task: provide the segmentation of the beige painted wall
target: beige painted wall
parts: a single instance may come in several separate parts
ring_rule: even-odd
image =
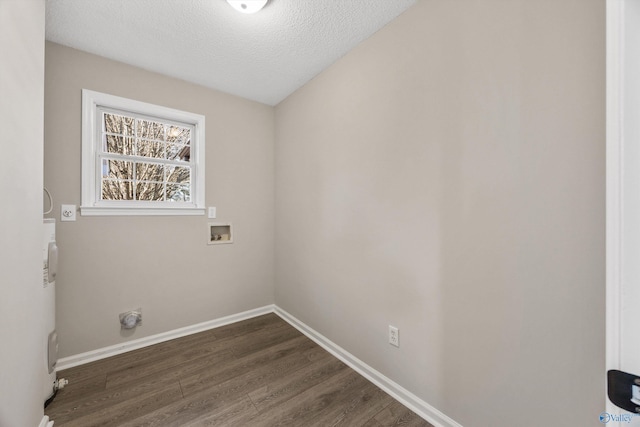
[[[595,426],[604,407],[605,158],[605,3],[599,0],[423,0],[276,107],[276,304],[465,426],[498,427],[554,425]],[[400,349],[387,345],[387,325],[400,327]]]
[[[59,219],[60,203],[80,205],[81,105],[81,89],[88,89],[206,115],[206,204],[217,207],[218,219],[209,221],[206,217],[78,217],[77,222],[58,223],[58,244],[61,250],[57,294],[57,326],[60,339],[60,356],[64,357],[210,320],[273,303],[274,185],[274,108],[47,42],[46,47],[45,113],[45,183],[55,198],[54,216]],[[234,244],[207,245],[207,225],[208,221],[233,222]],[[121,334],[117,313],[138,307],[143,309],[143,325],[132,334]]]
[[[42,272],[42,199],[44,52],[45,0],[0,0],[0,106],[1,145],[3,154],[0,158],[0,189],[2,196],[2,208],[0,212],[0,268],[2,272],[0,306],[0,383],[2,387],[0,394],[0,426],[15,426],[36,427],[43,417],[44,389],[46,359],[45,344],[47,331],[41,316],[43,305]]]

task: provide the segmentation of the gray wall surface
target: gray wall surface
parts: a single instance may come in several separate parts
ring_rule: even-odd
[[[206,216],[112,217],[84,217],[78,214],[77,222],[59,222],[57,240],[61,251],[57,289],[57,326],[60,339],[60,356],[64,357],[218,318],[273,303],[274,255],[274,109],[270,107],[48,42],[46,46],[45,117],[45,183],[56,199],[53,214],[59,220],[61,203],[80,205],[81,135],[81,92],[83,88],[204,115],[206,120],[206,204],[217,207],[218,218],[210,221]],[[234,224],[233,244],[208,245],[207,222],[227,222]],[[142,307],[144,324],[131,333],[121,333],[118,313]]]
[[[0,0],[0,116],[2,157],[0,155],[0,186],[2,197],[2,208],[0,212],[0,268],[2,272],[0,304],[0,383],[2,387],[0,402],[0,426],[37,426],[43,418],[43,395],[46,367],[46,328],[41,315],[43,307],[42,268],[43,264],[42,243],[43,239],[42,200],[44,57],[45,0]]]
[[[521,427],[547,425],[595,426],[604,407],[605,215],[605,3],[598,0],[514,0],[426,1],[421,1],[276,107],[276,304],[464,426]],[[400,329],[400,349],[387,344],[388,324]]]

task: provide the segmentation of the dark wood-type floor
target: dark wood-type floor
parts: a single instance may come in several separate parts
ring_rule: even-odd
[[[69,383],[44,412],[55,422],[55,427],[126,426],[339,426],[432,426],[324,350],[274,314],[269,314],[141,349],[59,372],[57,377],[69,379]]]

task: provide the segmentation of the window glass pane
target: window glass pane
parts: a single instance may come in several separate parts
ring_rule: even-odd
[[[191,168],[178,166],[166,166],[167,176],[167,200],[172,201],[191,202]]]
[[[102,177],[107,178],[124,180],[129,179],[133,179],[133,162],[125,161],[103,159],[102,164]]]
[[[122,126],[123,135],[125,135],[134,136],[135,132],[135,119],[131,117],[123,117]]]
[[[190,162],[190,146],[186,145],[167,144],[167,159],[172,160]]]
[[[102,200],[133,200],[133,183],[130,181],[111,179],[103,179],[102,182],[101,196]]]
[[[137,200],[158,201],[164,201],[164,184],[161,182],[138,182],[136,185],[136,196]]]
[[[104,113],[104,120],[103,131],[105,132],[126,135],[132,135],[133,133],[134,119],[132,118],[110,113]]]
[[[191,202],[190,191],[190,185],[188,184],[167,183],[167,201],[184,202]]]
[[[167,126],[166,140],[169,142],[188,145],[190,144],[191,136],[191,129],[177,126]]]
[[[136,179],[139,181],[147,181],[164,182],[164,165],[160,164],[150,163],[144,163],[140,162],[136,164]]]
[[[166,166],[167,174],[167,182],[171,182],[183,184],[190,184],[190,180],[191,168],[187,167],[177,166],[170,166]]]
[[[137,136],[141,138],[159,140],[164,140],[165,126],[161,123],[146,120],[136,119],[137,132]]]
[[[129,137],[125,137],[112,135],[104,135],[103,140],[103,152],[122,154],[123,155],[133,155],[133,139]]]
[[[104,113],[103,118],[104,124],[103,131],[106,132],[121,134],[122,125],[122,121],[123,117],[122,116],[108,113]]]
[[[137,139],[136,142],[137,155],[140,156],[156,158],[165,158],[164,149],[164,143],[162,142],[153,141]]]

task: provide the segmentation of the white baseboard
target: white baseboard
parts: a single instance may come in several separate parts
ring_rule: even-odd
[[[461,425],[426,402],[371,367],[302,322],[279,307],[275,306],[275,313],[309,338],[390,395],[424,419],[432,424],[436,427],[462,427]]]
[[[54,423],[54,422],[49,420],[49,417],[45,415],[42,419],[38,427],[52,427]]]
[[[58,371],[66,369],[113,356],[152,345],[223,326],[229,324],[266,314],[272,313],[276,310],[274,305],[269,305],[263,307],[205,322],[146,337],[107,347],[59,359],[55,369]]]
[[[437,427],[462,427],[461,425],[401,386],[374,369],[299,320],[284,310],[274,305],[269,305],[263,307],[163,333],[150,336],[120,344],[60,359],[57,365],[57,370],[62,370],[130,351],[181,337],[270,313],[274,313],[343,362],[430,423]],[[50,427],[54,423],[46,424],[48,417],[44,417],[40,427]]]

